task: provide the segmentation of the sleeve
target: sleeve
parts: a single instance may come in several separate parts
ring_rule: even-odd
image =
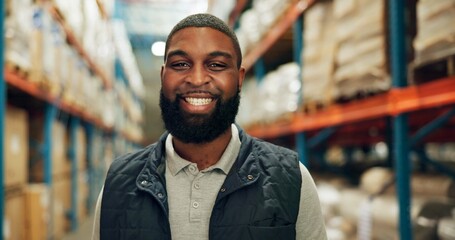
[[[96,203],[94,217],[94,221],[92,235],[92,240],[99,240],[100,238],[100,219],[101,209],[101,205],[103,193],[104,186],[101,190]]]
[[[318,195],[316,187],[314,182],[310,174],[304,165],[300,162],[300,167],[302,178],[301,192],[300,201],[300,205],[298,217],[296,227],[296,240],[308,239],[321,240],[326,240],[327,238],[326,230]]]

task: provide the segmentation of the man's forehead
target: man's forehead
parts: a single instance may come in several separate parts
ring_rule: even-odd
[[[179,40],[183,40],[186,38],[192,38],[197,37],[197,36],[202,34],[203,32],[213,34],[214,37],[221,37],[226,39],[227,40],[231,41],[230,37],[225,33],[217,29],[210,27],[187,27],[179,30],[174,33],[169,40],[169,45],[171,45],[177,37]]]
[[[169,46],[167,46],[168,50],[171,51],[171,49],[179,49],[185,46],[188,48],[196,47],[196,43],[198,42],[207,48],[213,47],[217,49],[224,49],[223,51],[229,51],[235,52],[234,45],[231,40],[229,36],[219,30],[208,27],[188,27],[175,32],[175,33],[168,42]],[[212,38],[216,38],[216,40],[209,40]]]

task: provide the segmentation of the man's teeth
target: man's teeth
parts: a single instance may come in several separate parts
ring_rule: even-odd
[[[212,100],[211,98],[191,98],[187,97],[186,99],[185,97],[185,101],[192,105],[196,105],[197,106],[209,104],[209,103],[213,101]]]

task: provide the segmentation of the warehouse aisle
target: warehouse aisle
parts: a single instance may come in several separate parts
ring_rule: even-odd
[[[74,232],[72,232],[65,236],[62,240],[87,240],[91,239],[91,238],[93,223],[94,216],[92,215],[86,219],[83,223],[81,223],[78,230]]]

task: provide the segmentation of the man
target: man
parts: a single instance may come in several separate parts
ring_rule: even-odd
[[[109,169],[103,190],[97,204],[93,239],[111,240],[116,239],[200,240],[241,239],[327,239],[315,185],[309,173],[299,162],[295,152],[252,138],[234,123],[240,100],[239,94],[246,71],[241,65],[241,52],[236,36],[223,21],[209,14],[196,14],[186,18],[177,24],[168,36],[161,76],[162,87],[160,95],[160,106],[167,131],[158,142],[134,153],[123,156],[115,160]]]

